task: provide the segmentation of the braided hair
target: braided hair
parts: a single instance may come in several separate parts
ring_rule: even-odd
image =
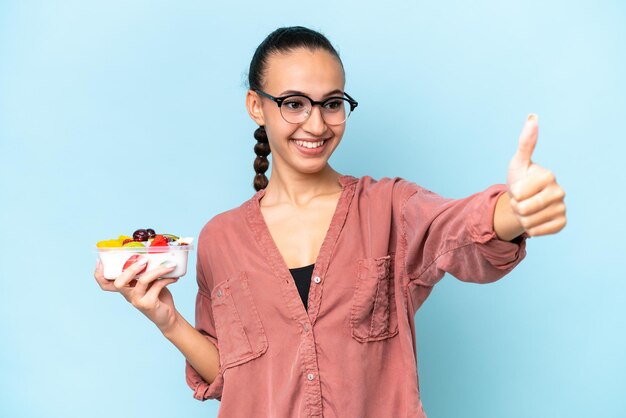
[[[267,157],[271,151],[264,125],[255,130],[254,136],[257,141],[254,147],[254,151],[257,156],[254,161],[255,176],[254,178],[253,185],[256,191],[258,191],[265,188],[269,181],[265,174],[269,166],[269,162]]]
[[[248,76],[249,90],[262,89],[269,56],[276,53],[289,52],[298,48],[306,48],[310,50],[322,49],[335,56],[343,68],[339,55],[328,39],[319,32],[300,26],[278,28],[270,33],[257,48],[251,61]],[[271,151],[266,131],[264,126],[261,126],[254,131],[254,137],[257,142],[254,147],[256,157],[253,164],[255,171],[253,186],[258,191],[267,187],[269,181],[265,174],[269,166],[269,162],[267,158]]]

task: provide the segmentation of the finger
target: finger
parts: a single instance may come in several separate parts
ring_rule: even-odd
[[[161,263],[161,267],[155,269],[143,274],[138,280],[136,285],[135,290],[137,294],[145,294],[150,284],[159,278],[175,269],[176,263],[169,260],[165,261],[166,262]]]
[[[510,186],[510,191],[514,199],[519,202],[535,195],[552,183],[556,183],[556,179],[553,172],[535,164],[533,164],[527,177]]]
[[[152,301],[156,301],[161,291],[164,287],[168,285],[176,282],[180,278],[171,278],[167,279],[161,279],[152,285],[143,298],[145,302]]]
[[[148,261],[147,257],[141,255],[138,260],[129,267],[116,278],[113,283],[116,289],[120,290],[128,285],[135,277],[139,273],[143,270]]]
[[[113,285],[112,281],[105,279],[103,273],[103,268],[102,263],[99,258],[96,263],[96,267],[94,273],[94,277],[102,290],[109,291],[118,291]]]
[[[544,235],[553,234],[558,232],[564,228],[567,222],[565,216],[557,218],[542,224],[536,227],[527,230],[527,233],[532,236],[537,236]]]
[[[511,201],[511,205],[518,214],[522,216],[528,216],[538,212],[556,202],[563,202],[565,195],[565,193],[561,187],[555,184],[549,185],[538,193],[524,200],[520,201],[513,199]]]
[[[540,211],[534,214],[527,216],[523,216],[519,218],[520,222],[526,231],[537,227],[558,218],[565,217],[566,210],[565,205],[562,201],[557,201]]]
[[[520,135],[518,143],[518,148],[511,162],[511,169],[518,169],[526,167],[531,164],[531,157],[536,145],[538,134],[538,116],[530,113]]]

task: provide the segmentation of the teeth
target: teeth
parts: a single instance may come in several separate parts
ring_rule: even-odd
[[[303,147],[310,148],[316,148],[321,146],[326,141],[322,141],[311,143],[313,142],[300,141],[294,140],[297,144]]]

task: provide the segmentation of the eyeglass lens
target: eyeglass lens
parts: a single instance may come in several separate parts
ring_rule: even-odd
[[[280,109],[282,116],[287,122],[294,123],[301,123],[307,120],[312,111],[311,102],[305,96],[293,96],[284,100]],[[350,113],[350,109],[348,101],[342,98],[333,98],[325,103],[321,108],[321,113],[325,122],[329,124],[341,124],[346,120]]]

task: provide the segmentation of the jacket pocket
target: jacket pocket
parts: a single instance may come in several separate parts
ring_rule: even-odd
[[[212,307],[219,349],[221,368],[224,369],[241,364],[258,357],[267,351],[268,346],[267,337],[258,313],[249,285],[247,276],[245,272],[240,272],[236,275],[231,277],[215,286],[211,293]]]
[[[398,326],[393,275],[393,261],[392,254],[380,257],[358,259],[357,278],[354,291],[353,302],[350,315],[350,321],[352,337],[360,342],[379,341],[395,336],[398,332]]]

